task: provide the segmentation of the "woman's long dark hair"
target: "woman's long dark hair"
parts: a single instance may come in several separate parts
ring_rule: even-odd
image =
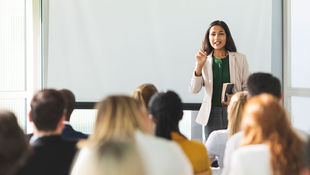
[[[209,39],[210,30],[212,27],[217,25],[222,27],[225,31],[226,35],[226,40],[225,49],[228,51],[232,52],[236,52],[237,50],[231,34],[229,29],[227,25],[224,21],[216,20],[217,21],[213,21],[209,26],[206,33],[204,41],[205,43],[205,47],[204,49],[206,52],[208,56],[214,49],[211,45]]]
[[[179,132],[179,130],[178,126],[179,122],[182,118],[183,114],[182,103],[180,98],[175,92],[171,91],[166,91],[168,92],[163,92],[155,94],[151,99],[149,103],[149,107],[148,108],[150,113],[153,117],[155,121],[156,125],[155,135],[161,137],[167,138],[167,139],[171,140],[171,132],[176,131],[174,132]]]

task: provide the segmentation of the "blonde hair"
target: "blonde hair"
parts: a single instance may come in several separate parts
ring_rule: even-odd
[[[243,108],[247,100],[247,94],[249,94],[245,91],[241,92],[238,92],[235,94],[233,96],[228,107],[228,137],[230,137],[234,134],[240,131],[241,127],[242,113]]]
[[[130,142],[109,140],[111,141],[101,143],[89,151],[87,156],[80,162],[76,162],[71,174],[80,175],[89,175],[87,174],[96,175],[146,175],[142,160],[135,144]]]
[[[104,175],[144,175],[146,174],[143,166],[142,160],[134,144],[117,142],[108,142],[99,147],[98,153],[99,159],[99,166],[101,171],[97,171],[101,174]]]
[[[126,96],[120,95],[118,96],[110,96],[96,104],[96,108],[98,111],[93,134],[91,136],[88,142],[91,145],[97,145],[104,142],[111,140],[123,140],[125,139],[134,142],[134,136],[136,129],[140,130],[145,131],[141,117],[141,104],[133,98]]]
[[[148,104],[151,98],[154,94],[158,92],[157,88],[152,84],[148,83],[144,83],[146,84],[143,84],[137,87],[133,93],[132,97],[140,101],[142,104],[143,105],[147,108],[148,106]]]
[[[242,123],[244,134],[242,141],[242,145],[265,144],[269,147],[270,155],[270,161],[273,171],[273,175],[284,175],[299,174],[302,167],[302,158],[303,142],[296,134],[293,130],[286,113],[285,110],[279,102],[279,100],[273,96],[268,94],[263,94],[252,98],[245,106],[243,113],[243,118]]]

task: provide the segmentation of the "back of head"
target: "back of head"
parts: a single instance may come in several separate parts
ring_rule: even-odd
[[[67,89],[62,89],[58,91],[62,94],[65,101],[65,109],[66,121],[70,121],[70,118],[72,113],[74,109],[75,100],[75,96],[74,96],[73,92]]]
[[[17,120],[15,116],[12,112],[6,111],[0,111],[0,174],[7,174],[5,175],[13,174],[16,170],[23,162],[28,154],[29,150],[29,146],[28,141],[26,137],[21,129],[18,124]]]
[[[275,77],[268,73],[264,73],[260,72],[259,73],[255,73],[251,74],[248,78],[247,84],[248,92],[250,97],[255,97],[253,96],[259,95],[263,93],[267,93],[272,95],[278,98],[279,100],[281,97],[281,84],[278,78]]]
[[[101,101],[96,105],[97,113],[97,117],[94,129],[94,133],[91,137],[90,143],[93,145],[97,145],[102,142],[112,140],[126,139],[134,141],[134,135],[136,130],[140,130],[144,131],[143,125],[141,119],[141,104],[136,100],[127,96],[117,95],[115,96],[110,96]]]
[[[151,99],[150,103],[149,104],[149,108],[148,108],[150,113],[153,117],[155,121],[156,125],[156,130],[155,132],[157,136],[163,137],[169,139],[171,139],[171,132],[174,131],[178,132],[179,130],[178,126],[179,122],[182,118],[183,114],[182,103],[180,98],[175,92],[171,91],[166,91],[168,92],[163,92],[155,94]]]
[[[62,95],[59,91],[52,89],[45,89],[36,93],[33,98],[31,102],[31,117],[37,129],[41,131],[53,131],[57,129],[57,126],[62,117],[63,116],[65,103]]]
[[[302,164],[302,151],[302,142],[293,130],[286,114],[285,110],[279,102],[279,100],[273,96],[269,94],[264,94],[254,97],[248,101],[244,108],[242,124],[244,132],[243,145],[258,144],[268,144],[271,156],[271,162],[274,174],[284,174],[282,175],[296,174],[300,171]]]
[[[246,103],[247,99],[247,92],[243,91],[244,92],[238,92],[235,94],[233,96],[228,107],[228,132],[229,137],[236,133],[240,131],[241,127],[242,115],[243,108]]]
[[[133,98],[134,98],[140,101],[141,104],[142,102],[142,106],[143,105],[147,108],[149,102],[152,96],[158,92],[156,87],[152,84],[146,83],[147,84],[143,84],[136,88],[133,94]]]

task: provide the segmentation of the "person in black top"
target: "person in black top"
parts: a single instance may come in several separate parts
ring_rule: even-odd
[[[62,131],[64,127],[63,121],[65,120],[64,110],[65,104],[64,98],[60,92],[56,90],[50,89],[46,89],[40,91],[35,94],[31,102],[31,110],[29,114],[29,118],[34,124],[34,133],[32,138],[31,136],[30,144],[33,150],[33,154],[29,157],[24,166],[19,170],[18,175],[57,175],[65,175],[69,174],[70,169],[72,161],[77,150],[76,147],[76,141],[64,140],[61,136]]]
[[[63,95],[65,102],[65,120],[64,122],[65,126],[62,132],[61,136],[65,139],[76,140],[85,139],[89,138],[87,137],[89,136],[81,132],[79,132],[73,129],[69,122],[70,122],[71,115],[74,109],[75,99],[74,93],[67,89],[62,89],[58,91]]]

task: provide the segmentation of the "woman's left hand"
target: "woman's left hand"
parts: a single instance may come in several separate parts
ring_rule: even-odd
[[[228,106],[230,102],[233,95],[234,94],[226,94],[227,100],[226,102],[222,101],[222,105],[223,104]]]

